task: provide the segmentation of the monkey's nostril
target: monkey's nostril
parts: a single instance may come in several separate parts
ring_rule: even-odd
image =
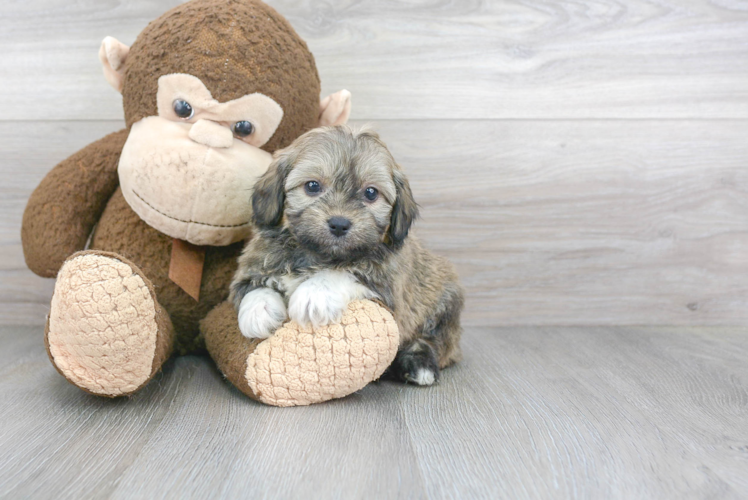
[[[328,220],[329,227],[332,234],[338,237],[344,236],[347,233],[351,226],[351,221],[343,217],[333,217]]]

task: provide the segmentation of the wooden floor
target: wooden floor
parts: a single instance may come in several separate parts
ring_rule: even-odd
[[[748,8],[742,0],[339,0],[269,0],[291,22],[315,54],[325,94],[347,87],[353,93],[353,122],[374,124],[408,174],[423,216],[414,229],[427,246],[453,260],[467,289],[465,362],[447,371],[438,386],[426,389],[387,383],[373,384],[349,398],[309,408],[277,409],[254,404],[224,382],[208,358],[186,357],[172,360],[154,382],[132,399],[109,401],[90,396],[65,383],[48,362],[41,337],[53,285],[26,270],[20,246],[20,219],[30,192],[56,163],[107,133],[123,127],[121,99],[105,82],[97,59],[99,42],[109,34],[130,45],[147,23],[181,0],[3,0],[0,4],[0,436],[0,498],[742,498],[748,497]]]
[[[444,372],[441,384],[428,389],[385,382],[371,385],[347,398],[318,406],[283,409],[267,407],[248,400],[222,380],[214,366],[206,358],[186,357],[173,360],[151,385],[130,400],[106,400],[86,394],[64,381],[49,363],[35,327],[0,327],[0,451],[0,496],[7,498],[407,498],[748,498],[748,339],[744,328],[544,327],[471,328],[465,333],[465,362]]]

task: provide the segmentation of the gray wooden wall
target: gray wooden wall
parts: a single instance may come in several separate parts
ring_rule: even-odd
[[[374,123],[409,175],[424,216],[415,229],[431,248],[450,257],[456,264],[469,293],[465,321],[469,324],[597,324],[740,325],[748,320],[748,3],[738,0],[564,1],[393,0],[355,1],[274,0],[269,2],[290,20],[315,54],[325,94],[346,87],[354,93],[353,121]],[[32,0],[0,2],[0,324],[42,324],[53,285],[25,269],[19,239],[20,218],[29,193],[54,164],[95,139],[122,126],[121,100],[103,79],[97,57],[99,42],[109,34],[130,45],[146,23],[179,1]]]

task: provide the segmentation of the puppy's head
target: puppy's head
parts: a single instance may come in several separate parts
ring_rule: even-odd
[[[382,249],[396,249],[400,247],[418,213],[407,179],[378,135],[370,131],[354,131],[344,126],[315,129],[303,135],[287,148],[277,152],[269,169],[256,185],[252,198],[255,223],[262,229],[287,229],[303,247],[318,254],[340,260],[360,258]]]

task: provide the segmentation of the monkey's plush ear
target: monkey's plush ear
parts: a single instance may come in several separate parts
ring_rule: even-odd
[[[292,165],[290,155],[281,151],[276,154],[273,161],[266,172],[256,183],[251,199],[254,222],[261,228],[269,228],[279,226],[282,220],[285,201],[285,182]]]
[[[419,215],[419,211],[418,206],[414,199],[408,180],[402,173],[396,170],[394,174],[394,180],[396,188],[396,198],[392,208],[390,224],[388,231],[388,243],[395,247],[400,246],[406,237],[412,224]]]
[[[102,42],[99,51],[99,58],[102,64],[105,78],[109,83],[117,92],[121,94],[124,76],[124,64],[131,48],[112,37],[106,37]]]
[[[324,98],[320,104],[320,113],[318,126],[334,126],[346,124],[350,115],[351,109],[351,93],[347,90],[342,90]]]

